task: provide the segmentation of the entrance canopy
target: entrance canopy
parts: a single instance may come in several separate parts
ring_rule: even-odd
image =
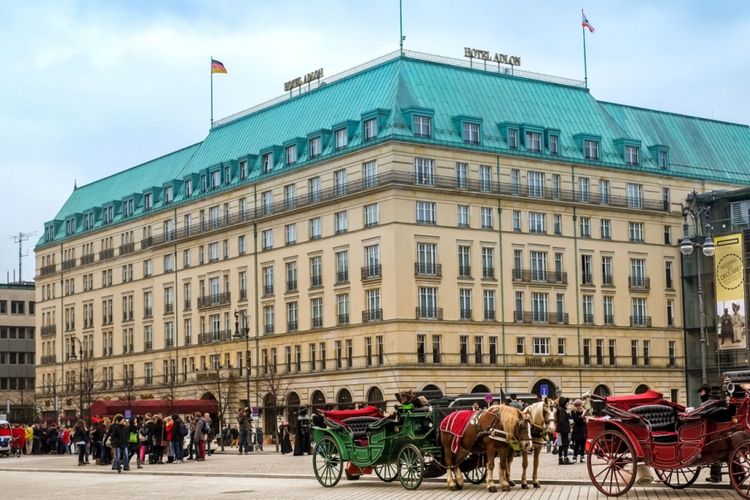
[[[90,411],[90,415],[111,416],[119,413],[124,415],[126,410],[131,410],[133,416],[148,413],[177,414],[183,415],[197,412],[206,413],[218,413],[218,402],[214,400],[178,400],[154,399],[152,400],[118,401],[110,401],[102,400],[96,401],[91,404]]]

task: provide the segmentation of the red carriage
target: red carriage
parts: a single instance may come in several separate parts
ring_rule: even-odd
[[[635,484],[638,462],[653,467],[664,484],[677,489],[684,488],[694,483],[698,476],[700,468],[719,462],[728,463],[731,485],[742,498],[750,499],[750,396],[746,388],[734,384],[750,380],[750,372],[732,372],[725,379],[723,399],[709,400],[694,410],[664,399],[661,393],[650,390],[643,394],[604,398],[603,416],[591,419],[588,423],[588,470],[591,481],[599,491],[608,496],[624,495]]]

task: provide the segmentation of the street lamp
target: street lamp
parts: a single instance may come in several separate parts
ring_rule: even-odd
[[[83,346],[82,342],[79,338],[74,336],[75,337],[70,337],[71,342],[73,345],[73,349],[69,356],[70,359],[76,361],[75,344],[77,343],[79,347],[79,356],[78,356],[80,365],[79,370],[79,400],[80,418],[83,419],[84,417],[83,398],[84,400],[83,373],[83,365],[84,357]]]
[[[250,406],[250,375],[249,352],[249,335],[248,320],[246,312],[244,310],[238,311],[236,310],[234,314],[235,320],[235,331],[233,335],[234,340],[244,338],[246,342],[245,360],[246,384],[246,396],[247,406]],[[242,316],[244,326],[240,332],[239,323],[240,313]],[[252,439],[250,439],[250,451],[253,451]]]
[[[701,248],[704,256],[712,257],[716,251],[711,233],[711,225],[707,222],[702,226],[702,218],[708,219],[710,215],[710,207],[698,207],[697,195],[695,191],[688,197],[689,205],[682,207],[683,225],[683,236],[679,248],[682,255],[687,257],[692,254],[694,248]],[[707,341],[705,327],[705,315],[703,281],[702,257],[696,254],[697,270],[697,292],[699,312],[699,326],[700,330],[699,337],[701,373],[701,384],[706,386],[708,382],[707,371]],[[688,215],[692,218],[696,233],[693,237],[689,237]]]

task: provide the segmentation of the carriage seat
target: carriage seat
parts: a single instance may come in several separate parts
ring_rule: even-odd
[[[677,440],[677,434],[676,430],[677,420],[676,410],[672,407],[665,405],[642,405],[630,409],[629,412],[639,416],[651,425],[652,437],[655,441],[666,442]]]
[[[367,433],[370,425],[381,420],[375,417],[361,416],[359,417],[352,417],[342,420],[342,423],[348,427],[352,431],[355,442],[360,445],[367,445]]]
[[[707,401],[691,411],[678,414],[679,421],[682,423],[705,419],[714,422],[731,422],[735,414],[736,410],[736,406],[728,406],[724,400],[713,399]]]

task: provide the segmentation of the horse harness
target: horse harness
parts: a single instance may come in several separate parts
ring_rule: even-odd
[[[468,453],[460,460],[452,465],[451,469],[457,468],[461,463],[472,455],[472,451],[477,441],[481,438],[488,437],[492,440],[507,444],[512,447],[515,451],[519,451],[515,448],[520,448],[520,442],[531,441],[528,439],[517,439],[510,437],[507,432],[496,428],[495,425],[500,419],[498,415],[486,409],[475,413],[469,421],[467,426],[473,426],[475,430],[475,435],[468,449],[461,445],[460,450]],[[484,413],[489,413],[493,419],[488,430],[481,431],[479,425],[479,420]],[[531,440],[533,443],[533,434]]]
[[[554,422],[554,418],[552,416],[550,411],[550,417],[544,420],[544,425],[538,425],[532,421],[530,422],[531,428],[531,440],[533,445],[541,445],[546,443],[549,439],[549,433],[548,429],[551,422]],[[524,413],[530,417],[530,412],[524,410],[523,414]]]

